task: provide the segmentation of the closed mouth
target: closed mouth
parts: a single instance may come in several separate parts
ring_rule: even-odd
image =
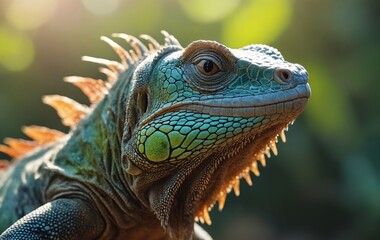
[[[210,94],[209,99],[201,100],[190,100],[172,104],[166,107],[164,107],[148,116],[141,122],[141,127],[155,118],[166,113],[175,110],[187,110],[200,113],[205,113],[210,115],[219,116],[248,117],[253,117],[292,111],[297,108],[304,106],[311,93],[309,85],[307,84],[300,84],[293,88],[287,90],[268,93],[260,95],[250,95],[235,97],[216,98]]]

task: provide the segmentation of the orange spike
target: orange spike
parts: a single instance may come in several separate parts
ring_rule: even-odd
[[[181,45],[177,39],[172,35],[171,35],[167,32],[163,30],[161,32],[164,36],[165,37],[165,41],[166,45],[175,45],[181,47]]]
[[[249,169],[248,171],[244,171],[243,174],[243,176],[249,186],[252,186],[253,184],[250,176]]]
[[[104,97],[104,95],[108,94],[108,88],[105,82],[101,80],[96,80],[91,78],[87,78],[74,76],[69,76],[71,77],[65,77],[64,80],[65,81],[73,84],[79,88],[80,88],[83,93],[89,98],[89,100],[92,104],[97,102]]]
[[[233,189],[236,196],[239,196],[240,194],[240,180],[237,178],[233,183]]]
[[[284,130],[282,130],[279,135],[280,135],[282,142],[284,142],[285,144],[286,140],[286,136]]]
[[[65,134],[57,130],[46,128],[47,127],[36,126],[32,125],[34,126],[23,126],[22,130],[25,134],[26,135],[37,142],[41,144],[52,142],[64,136]]]
[[[221,211],[223,210],[225,203],[227,195],[225,192],[221,192],[219,195],[218,200],[218,210]]]
[[[117,81],[118,75],[114,73],[114,72],[107,68],[101,67],[100,66],[99,71],[107,76],[107,81],[111,84],[112,84]]]
[[[139,58],[135,51],[131,49],[130,51],[129,49],[129,52],[133,61],[136,62],[140,59]]]
[[[87,56],[83,56],[82,59],[84,61],[96,63],[107,66],[110,70],[111,70],[116,74],[118,73],[126,70],[126,66],[125,66],[118,62],[105,59],[92,57]]]
[[[115,42],[109,38],[105,36],[102,36],[101,39],[102,40],[106,42],[106,43],[110,45],[120,58],[121,59],[121,63],[125,66],[127,66],[129,61],[130,57],[128,53],[125,49]]]
[[[149,53],[149,51],[147,47],[137,38],[131,35],[120,33],[116,33],[112,35],[114,37],[118,37],[123,39],[127,41],[131,46],[135,52],[139,59],[140,59],[144,56],[147,56]]]
[[[250,170],[251,168],[251,170],[254,174],[256,177],[260,176],[260,173],[258,168],[257,161],[254,161],[251,165]]]
[[[205,222],[209,225],[210,225],[212,224],[210,216],[206,207],[203,211],[203,217]]]
[[[21,139],[8,138],[4,139],[4,143],[5,143],[10,147],[7,147],[13,150],[9,152],[13,155],[9,155],[12,157],[18,157],[26,153],[39,146],[41,144],[37,144],[39,143],[33,141],[29,141],[22,139]],[[4,149],[5,148],[1,149],[4,150]]]
[[[270,150],[269,152],[270,147],[269,149],[268,145],[264,151],[265,155],[269,158],[271,157]]]
[[[8,146],[0,144],[0,152],[2,152],[8,155],[13,158],[16,158],[19,154],[16,150]]]
[[[152,43],[148,43],[148,48],[150,53],[154,53],[156,51]]]
[[[153,50],[159,50],[161,47],[161,45],[152,37],[148,35],[144,34],[140,35],[140,38],[146,40],[152,45],[152,49],[149,50],[155,49]]]
[[[50,95],[48,96],[44,96],[42,100],[45,104],[49,105],[55,109],[62,120],[62,123],[66,126],[72,127],[76,125],[87,113],[89,110],[87,106],[80,104],[77,102],[69,98],[63,96],[55,95]]]
[[[276,145],[276,143],[273,139],[271,142],[270,140],[269,146],[275,156],[279,155],[278,154],[278,151]]]
[[[265,167],[266,165],[266,159],[264,155],[265,154],[261,154],[259,155],[257,160],[259,160],[260,161],[262,166]]]

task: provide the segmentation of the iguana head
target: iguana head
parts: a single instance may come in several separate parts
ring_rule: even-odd
[[[150,208],[169,232],[177,239],[186,238],[192,234],[194,219],[211,224],[209,213],[217,200],[222,210],[227,194],[233,189],[238,196],[240,179],[245,178],[251,184],[250,171],[259,176],[257,160],[265,167],[265,155],[270,156],[269,149],[277,156],[276,144],[278,135],[285,139],[284,131],[303,110],[310,95],[307,71],[300,65],[287,62],[276,49],[263,45],[251,45],[238,49],[232,49],[213,41],[195,41],[183,49],[179,44],[173,44],[146,58],[137,68],[133,76],[133,91],[127,112],[130,117],[124,135],[123,150],[123,166],[130,175],[132,189],[141,202]]]

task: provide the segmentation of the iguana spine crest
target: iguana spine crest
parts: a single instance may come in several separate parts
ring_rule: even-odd
[[[144,34],[140,35],[140,38],[147,41],[147,46],[142,43],[139,39],[133,36],[122,33],[116,33],[111,36],[116,37],[126,40],[132,48],[128,51],[114,41],[107,37],[103,36],[100,39],[107,43],[116,53],[120,57],[120,62],[106,59],[86,56],[81,57],[83,61],[95,63],[106,66],[98,68],[100,72],[106,75],[107,80],[95,79],[87,77],[73,76],[64,77],[65,82],[71,83],[79,88],[88,98],[91,106],[87,106],[79,103],[74,100],[64,96],[56,95],[47,95],[42,98],[42,102],[54,108],[61,119],[63,125],[73,128],[84,118],[88,115],[92,107],[98,103],[104,96],[108,94],[109,90],[118,78],[120,73],[124,72],[132,65],[149,55],[159,51],[166,46],[171,45],[181,46],[177,39],[165,31],[161,31],[165,39],[165,44],[161,45],[151,36]],[[12,160],[18,159],[36,148],[53,142],[65,135],[63,132],[45,127],[39,126],[23,126],[22,132],[32,140],[9,138],[4,138],[4,144],[0,144],[0,151],[12,157]],[[6,169],[10,165],[8,160],[0,160],[0,170]]]

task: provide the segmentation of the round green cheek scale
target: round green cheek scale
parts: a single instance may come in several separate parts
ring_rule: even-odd
[[[169,158],[170,154],[170,145],[168,137],[163,133],[159,131],[155,131],[154,133],[147,138],[144,145],[145,147],[145,153],[147,158],[151,161],[156,162],[160,162],[165,160]]]

